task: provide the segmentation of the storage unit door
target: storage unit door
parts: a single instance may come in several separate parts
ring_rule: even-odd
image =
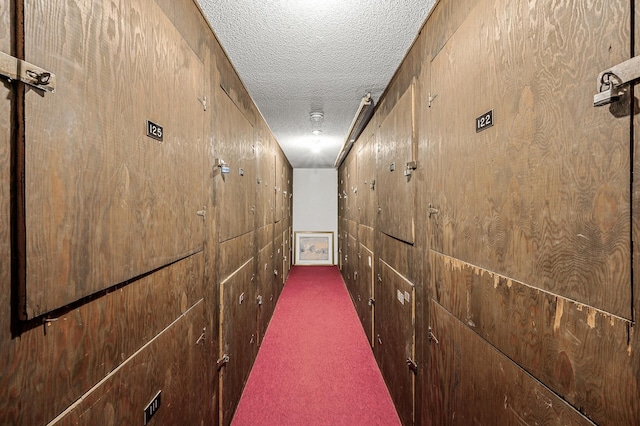
[[[414,413],[415,374],[408,366],[408,362],[415,360],[415,292],[414,285],[381,259],[376,285],[376,305],[375,328],[376,332],[375,353],[379,365],[403,425],[413,425]]]
[[[360,244],[358,275],[356,279],[356,292],[353,296],[356,306],[356,310],[369,341],[373,345],[373,330],[374,298],[373,290],[374,282],[374,260],[373,252],[368,249],[364,245]]]
[[[249,232],[255,228],[256,196],[256,164],[253,146],[254,136],[254,128],[230,97],[219,87],[216,93],[217,108],[226,111],[223,118],[221,114],[216,115],[219,138],[216,142],[216,156],[221,164],[214,172],[215,192],[215,201],[218,213],[219,241],[223,242]]]
[[[411,164],[416,160],[414,152],[415,143],[414,130],[414,85],[410,85],[380,126],[377,137],[378,145],[375,189],[377,193],[378,211],[376,224],[379,231],[400,240],[410,243],[415,243],[415,180],[412,175],[414,166]]]
[[[220,341],[219,362],[220,374],[219,378],[220,400],[220,425],[229,425],[238,403],[245,383],[257,353],[256,319],[257,315],[256,288],[254,273],[254,257],[247,262],[224,281],[220,283]]]
[[[632,164],[630,98],[602,107],[593,107],[599,73],[630,58],[631,6],[626,0],[583,2],[537,2],[501,0],[480,1],[431,62],[428,149],[434,212],[429,219],[434,225],[432,265],[435,276],[433,298],[443,309],[432,308],[432,324],[443,324],[451,313],[466,329],[445,356],[451,363],[460,352],[479,354],[495,349],[596,423],[638,424],[638,375],[637,340],[633,328],[634,294],[632,290],[631,210]],[[488,379],[480,374],[500,374],[501,361],[496,359],[491,371],[475,371],[467,390],[446,379],[443,398],[466,399],[468,389],[484,387]],[[512,399],[490,388],[475,395],[483,400],[482,407],[511,407]],[[474,407],[463,402],[456,408],[458,415],[473,421]],[[481,351],[467,346],[470,335],[480,336],[487,347]],[[448,370],[434,364],[434,378]],[[522,410],[534,411],[534,400],[528,408],[523,401]],[[473,362],[473,354],[461,363]],[[538,419],[551,414],[538,412]],[[500,379],[494,385],[503,389]]]
[[[81,2],[25,0],[24,5],[24,54],[27,61],[55,74],[55,93],[29,88],[24,92],[24,139],[19,142],[17,172],[24,186],[17,195],[20,208],[19,248],[26,260],[21,269],[21,317],[35,317],[203,250],[203,219],[197,213],[204,206],[203,188],[204,170],[203,139],[204,109],[199,99],[203,96],[203,64],[154,1],[132,0],[127,8],[115,8],[108,1]]]

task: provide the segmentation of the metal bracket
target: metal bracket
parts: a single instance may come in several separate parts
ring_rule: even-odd
[[[433,333],[431,327],[429,327],[429,330],[428,335],[429,341],[433,341],[437,344],[439,344],[439,341]]]
[[[198,98],[198,99],[202,105],[204,111],[207,111],[207,97],[205,96],[202,98]]]
[[[205,340],[206,338],[206,328],[207,327],[203,328],[202,333],[198,339],[197,338],[196,345],[197,345],[201,342]]]
[[[429,204],[428,209],[428,217],[430,218],[434,215],[439,213],[439,210],[433,207],[432,204]]]
[[[619,100],[627,92],[627,87],[640,81],[640,56],[637,56],[612,67],[600,73],[597,79],[597,92],[594,96],[594,107],[603,106]]]
[[[54,93],[55,91],[56,75],[44,69],[25,61],[2,52],[0,52],[0,74],[10,80],[8,81],[17,80],[43,91]]]
[[[418,366],[416,362],[414,361],[413,361],[410,357],[406,359],[406,363],[409,368],[414,374],[415,375],[417,375],[418,371]]]
[[[406,162],[406,167],[404,172],[404,176],[411,176],[413,171],[417,169],[417,163],[416,161]]]
[[[216,361],[218,371],[224,366],[228,363],[229,363],[230,359],[228,354],[224,354],[221,358]]]

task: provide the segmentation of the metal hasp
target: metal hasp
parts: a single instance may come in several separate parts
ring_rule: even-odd
[[[217,360],[217,369],[219,370],[230,361],[230,359],[228,354],[224,354],[221,358]]]
[[[640,81],[640,56],[636,56],[611,68],[600,73],[597,80],[597,92],[594,96],[594,107],[604,106],[619,100],[626,92],[629,86],[634,84]]]
[[[2,52],[0,52],[0,74],[10,80],[17,80],[36,88],[51,93],[55,92],[55,87],[56,79],[55,74],[37,66]]]
[[[406,363],[410,370],[411,370],[416,376],[418,372],[418,366],[416,362],[411,358],[407,358],[406,361]]]

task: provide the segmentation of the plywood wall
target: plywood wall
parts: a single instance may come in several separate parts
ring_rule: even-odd
[[[71,424],[142,424],[144,407],[158,391],[162,390],[162,405],[152,421],[157,424],[228,424],[289,268],[291,167],[193,1],[133,0],[124,8],[107,1],[45,3],[28,0],[0,3],[0,51],[24,58],[58,75],[56,92],[43,94],[13,81],[0,83],[0,258],[0,390],[0,425]],[[164,126],[164,139],[161,143],[146,136],[146,119]],[[231,172],[223,177],[215,159],[229,163]],[[229,364],[216,364],[222,354],[229,354]]]
[[[639,298],[631,272],[637,264],[635,207],[637,195],[631,173],[639,166],[633,157],[637,119],[631,120],[630,98],[612,107],[593,108],[594,85],[599,72],[630,57],[632,50],[631,5],[626,1],[567,2],[559,3],[491,0],[476,1],[440,0],[378,105],[373,119],[340,169],[339,179],[348,195],[339,208],[343,274],[358,308],[359,286],[349,284],[355,272],[367,272],[347,262],[353,223],[374,228],[374,280],[372,316],[360,315],[367,331],[373,326],[374,350],[404,424],[636,424],[640,422],[640,343],[635,323]],[[416,347],[390,357],[382,336],[390,330],[415,336]],[[415,288],[415,320],[410,320],[400,299],[404,283]],[[411,393],[399,378],[408,375],[408,358],[419,365]],[[476,133],[475,119],[492,110],[495,125]],[[418,168],[406,179],[393,179],[414,154]],[[350,213],[351,202],[360,207],[359,218]],[[372,192],[367,189],[366,179],[377,181]],[[353,173],[362,177],[351,187]]]

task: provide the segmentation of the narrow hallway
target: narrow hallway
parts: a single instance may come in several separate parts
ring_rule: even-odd
[[[396,425],[401,424],[389,394],[337,267],[323,266],[298,266],[293,268],[279,301],[245,388],[232,423],[236,426],[247,425]]]

